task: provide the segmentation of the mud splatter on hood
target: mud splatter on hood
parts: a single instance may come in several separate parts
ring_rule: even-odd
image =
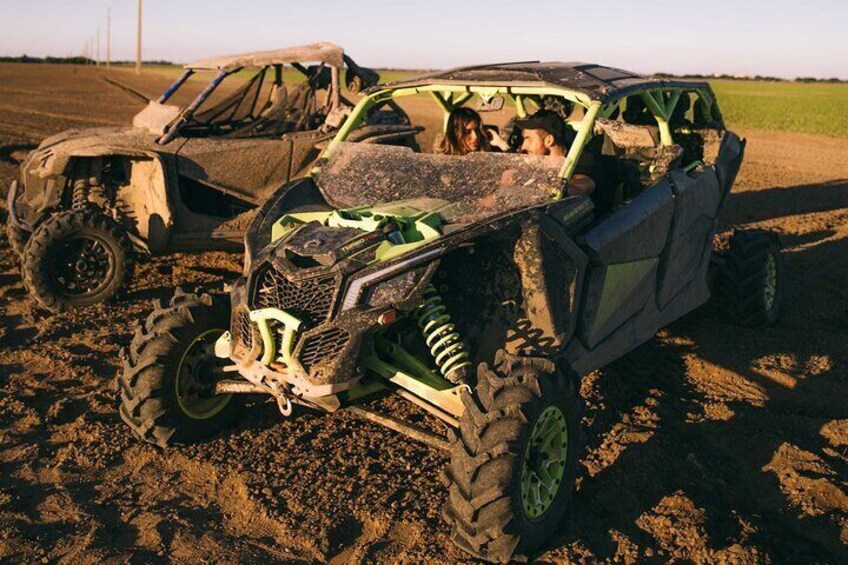
[[[57,154],[63,152],[74,154],[78,151],[84,151],[102,147],[110,147],[118,149],[139,150],[151,150],[162,151],[165,146],[157,145],[155,136],[140,129],[129,127],[105,127],[103,128],[71,129],[43,140],[36,151],[50,149]]]

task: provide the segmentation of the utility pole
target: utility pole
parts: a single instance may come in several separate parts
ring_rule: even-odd
[[[111,66],[111,7],[107,7],[107,13],[106,36],[106,67],[108,70]]]
[[[101,58],[100,45],[101,41],[100,40],[101,37],[100,32],[100,27],[98,24],[97,29],[97,36],[96,59],[96,67],[100,67]]]
[[[142,55],[142,0],[138,0],[138,8],[137,31],[137,39],[136,62],[135,72],[137,75],[141,73]]]

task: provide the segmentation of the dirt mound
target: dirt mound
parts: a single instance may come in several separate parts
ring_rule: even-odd
[[[439,479],[445,457],[347,414],[324,416],[308,412],[284,421],[273,406],[259,403],[242,425],[201,445],[163,451],[135,442],[117,416],[113,386],[120,346],[128,344],[135,322],[152,309],[151,301],[169,295],[174,286],[217,288],[242,270],[239,254],[179,255],[143,263],[125,303],[48,317],[37,310],[22,288],[16,258],[4,243],[0,245],[0,482],[0,561],[79,563],[121,562],[440,563],[472,562],[452,546],[439,515],[446,493]],[[848,291],[845,284],[848,257],[848,142],[820,137],[742,131],[749,137],[749,153],[722,227],[755,226],[779,231],[786,247],[787,299],[780,325],[764,331],[730,326],[712,304],[665,329],[647,345],[583,381],[588,442],[573,511],[540,559],[547,563],[612,561],[628,563],[677,560],[701,562],[841,562],[848,554]],[[71,127],[127,122],[140,105],[131,97],[98,79],[93,69],[0,64],[0,194],[17,173],[13,157],[47,135]],[[130,84],[153,95],[170,81],[153,75]],[[381,409],[404,410],[422,426],[433,422],[394,401],[385,400]],[[115,71],[119,81],[132,77]]]

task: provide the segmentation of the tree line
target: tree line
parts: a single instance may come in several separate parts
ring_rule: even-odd
[[[65,57],[54,57],[50,56],[44,57],[33,57],[26,55],[12,57],[10,56],[0,56],[0,62],[7,63],[26,63],[63,64],[88,65],[96,64],[96,60],[86,57],[81,56]],[[164,60],[152,60],[150,61],[143,61],[144,64],[151,65],[172,65],[172,62]],[[135,61],[113,61],[110,63],[116,65],[129,64],[135,64]],[[106,61],[101,61],[102,65]]]

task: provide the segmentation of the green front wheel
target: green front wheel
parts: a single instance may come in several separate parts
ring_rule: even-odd
[[[581,446],[579,404],[575,377],[556,367],[553,362],[539,358],[521,358],[500,352],[493,367],[483,364],[479,369],[476,390],[464,398],[465,410],[450,451],[451,461],[445,474],[449,493],[443,515],[452,528],[454,541],[462,548],[477,557],[496,562],[507,562],[538,550],[550,537],[564,516],[573,492]]]
[[[228,362],[214,357],[214,343],[229,328],[230,314],[229,302],[226,297],[206,294],[202,295],[177,293],[167,307],[157,308],[137,331],[129,348],[124,353],[124,367],[118,378],[121,417],[130,427],[134,435],[144,441],[164,447],[172,443],[190,443],[207,437],[236,422],[243,410],[242,395],[215,394],[216,383],[224,377],[223,366]]]

